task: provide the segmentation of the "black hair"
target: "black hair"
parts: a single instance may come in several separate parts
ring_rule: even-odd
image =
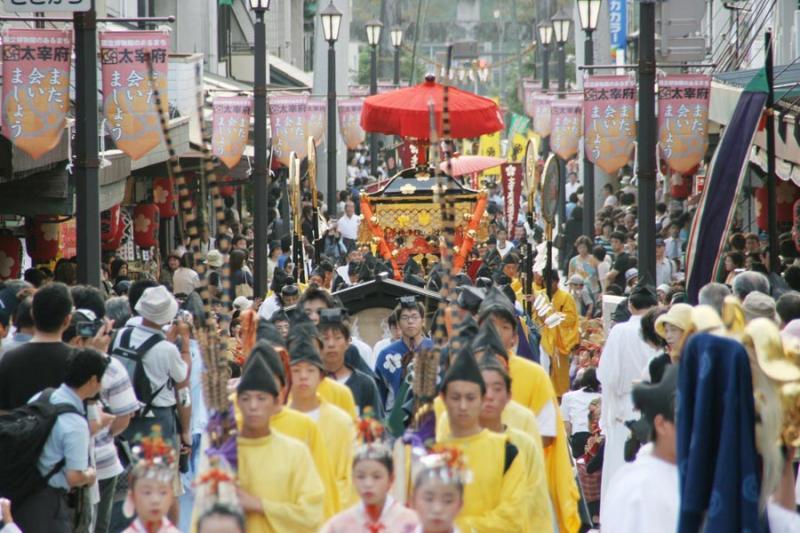
[[[784,271],[783,276],[784,279],[791,289],[795,291],[800,291],[800,267],[794,265],[790,266]]]
[[[390,476],[393,475],[394,461],[391,452],[387,450],[387,453],[371,453],[368,451],[364,453],[355,453],[353,461],[353,468],[360,462],[370,460],[377,462],[386,468]]]
[[[155,280],[147,279],[142,279],[133,282],[128,291],[128,298],[129,304],[132,314],[137,314],[135,308],[144,291],[149,288],[156,287],[159,285]]]
[[[231,251],[229,256],[230,272],[234,273],[242,269],[247,258],[245,252],[240,249],[235,249]]]
[[[77,271],[74,263],[62,258],[62,259],[57,262],[54,275],[54,281],[63,283],[67,285],[74,285],[77,281]]]
[[[655,331],[655,323],[658,317],[666,313],[668,311],[663,308],[654,308],[647,312],[641,319],[641,333],[644,340],[651,345],[661,349],[666,348],[668,343]]]
[[[345,322],[325,322],[321,320],[317,326],[317,329],[320,336],[321,337],[324,331],[331,330],[335,330],[340,332],[346,339],[351,340],[351,333],[349,325]]]
[[[64,380],[64,384],[74,389],[76,389],[84,385],[94,376],[100,381],[109,363],[109,359],[98,351],[89,348],[74,351],[67,360],[66,372]]]
[[[506,387],[506,390],[510,395],[511,391],[511,378],[508,372],[506,371],[494,361],[486,362],[484,358],[479,365],[480,371],[493,371],[497,373],[502,377]],[[489,356],[493,358],[495,356]]]
[[[591,252],[592,254],[597,260],[602,262],[604,260],[607,253],[604,247],[600,245],[593,247]]]
[[[55,282],[41,288],[34,294],[32,306],[33,321],[37,330],[47,333],[54,333],[59,331],[72,311],[73,307],[73,301],[68,288],[65,284],[59,282]]]
[[[581,386],[588,392],[600,392],[600,383],[597,377],[596,370],[593,366],[585,369],[582,375],[581,380]]]
[[[123,266],[127,266],[127,261],[117,258],[111,262],[110,267],[110,277],[112,281],[116,281],[116,279],[119,275],[119,273]]]
[[[226,518],[230,518],[234,520],[240,532],[245,533],[245,520],[243,514],[236,508],[218,502],[215,503],[201,515],[197,522],[197,529],[198,533],[202,531],[204,521],[214,516],[218,516]]]
[[[615,231],[613,232],[612,232],[609,238],[609,240],[614,239],[616,239],[624,243],[627,239],[625,234],[623,232],[619,231]]]
[[[46,280],[46,276],[41,270],[33,268],[28,268],[24,273],[24,280],[30,283],[36,288],[41,287]]]
[[[15,328],[18,330],[25,328],[29,328],[34,327],[34,324],[32,314],[32,306],[33,298],[29,296],[21,300],[18,305],[15,314],[13,323]]]
[[[800,318],[800,293],[793,291],[782,294],[778,299],[776,303],[776,310],[781,320],[784,324],[788,324],[792,320]]]
[[[314,300],[320,300],[325,302],[327,308],[332,308],[337,306],[334,298],[327,290],[316,287],[315,288],[309,287],[300,297],[296,304],[296,309],[303,310],[307,302]]]
[[[70,289],[74,307],[78,309],[86,309],[90,310],[95,314],[97,319],[102,319],[105,315],[105,300],[101,291],[95,287],[87,285],[78,285]]]

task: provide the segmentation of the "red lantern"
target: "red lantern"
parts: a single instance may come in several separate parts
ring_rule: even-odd
[[[100,220],[101,228],[101,241],[104,243],[112,240],[116,237],[120,223],[120,205],[116,205],[109,209],[101,212]]]
[[[692,191],[692,184],[693,182],[692,175],[682,175],[678,173],[673,173],[670,179],[670,196],[674,199],[679,200],[683,200],[689,197]]]
[[[137,205],[134,210],[134,218],[133,222],[134,228],[134,241],[137,246],[148,249],[157,246],[158,242],[159,220],[159,208],[154,204],[149,204],[143,203]]]
[[[22,244],[19,238],[9,235],[0,235],[0,280],[18,279],[21,273],[22,251]]]
[[[178,211],[178,201],[177,196],[172,178],[154,178],[152,183],[153,191],[153,201],[159,210],[161,218],[169,218],[177,215]]]
[[[108,240],[102,240],[101,247],[103,251],[113,251],[117,250],[120,246],[125,232],[125,227],[121,220],[119,224],[118,224],[116,233]]]
[[[225,185],[219,184],[219,192],[220,196],[225,197],[233,197],[236,191],[236,187],[232,185]],[[221,183],[229,182],[234,179],[230,176],[225,176],[221,178]]]
[[[49,216],[38,215],[27,219],[26,249],[29,256],[33,261],[41,263],[48,262],[56,258],[59,250],[60,238],[61,231],[58,223],[54,218]]]
[[[800,196],[800,189],[790,181],[783,181],[779,179],[776,184],[776,215],[778,224],[786,224],[793,222],[793,204]],[[756,201],[757,225],[764,231],[768,231],[768,193],[766,187],[761,187],[756,189],[755,197]]]

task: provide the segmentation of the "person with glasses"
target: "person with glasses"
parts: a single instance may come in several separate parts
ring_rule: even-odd
[[[413,374],[413,361],[415,354],[421,350],[432,347],[432,341],[425,336],[425,311],[423,305],[415,300],[415,296],[405,296],[400,298],[400,303],[395,309],[394,313],[401,332],[401,338],[383,349],[376,360],[375,372],[379,379],[383,404],[387,412],[391,410],[404,379],[410,379]]]

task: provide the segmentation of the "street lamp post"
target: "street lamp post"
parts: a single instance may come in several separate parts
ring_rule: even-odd
[[[553,27],[547,22],[543,22],[538,25],[539,42],[542,47],[543,68],[542,69],[542,89],[546,91],[549,89],[549,61],[550,47],[553,37]]]
[[[565,44],[569,36],[571,22],[571,18],[560,9],[551,19],[555,41],[557,45],[558,59],[557,67],[558,85],[558,99],[565,99],[566,83],[565,60]],[[560,175],[559,179],[560,183],[560,192],[558,201],[561,224],[566,226],[566,199],[565,195],[566,175],[566,160],[559,158]]]
[[[336,79],[335,70],[335,44],[338,39],[342,15],[336,8],[332,1],[320,14],[322,24],[323,36],[329,45],[328,54],[328,82],[327,105],[328,118],[327,123],[327,195],[328,217],[335,216],[337,201],[337,179],[336,175],[337,141]]]
[[[370,92],[370,96],[377,94],[377,50],[380,40],[383,25],[380,21],[372,20],[366,24],[367,40],[371,48]],[[372,176],[377,177],[378,150],[377,145],[377,133],[370,133],[370,172]]]
[[[593,63],[593,43],[592,36],[597,27],[600,9],[602,0],[577,0],[580,23],[581,27],[585,34],[584,49],[584,64],[590,67]],[[584,177],[583,184],[583,234],[592,238],[594,234],[595,199],[594,166],[589,160],[584,145],[583,158]],[[587,69],[587,74],[592,74],[592,69]]]
[[[394,48],[394,76],[393,83],[396,88],[399,88],[400,84],[400,51],[403,40],[403,31],[401,27],[395,26],[391,31],[391,41]]]
[[[255,195],[254,210],[254,286],[257,297],[262,298],[266,296],[268,273],[267,269],[268,227],[268,211],[269,207],[268,194],[269,188],[267,170],[267,83],[266,78],[267,70],[266,40],[264,14],[269,9],[271,0],[249,0],[250,7],[256,13],[256,21],[254,27],[254,121],[254,132],[255,152],[253,174]]]

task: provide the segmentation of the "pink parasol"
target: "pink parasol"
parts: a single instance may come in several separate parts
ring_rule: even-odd
[[[502,158],[486,156],[472,155],[459,155],[451,159],[452,170],[448,169],[448,161],[442,161],[439,166],[442,171],[454,177],[475,174],[501,165],[507,161]]]

